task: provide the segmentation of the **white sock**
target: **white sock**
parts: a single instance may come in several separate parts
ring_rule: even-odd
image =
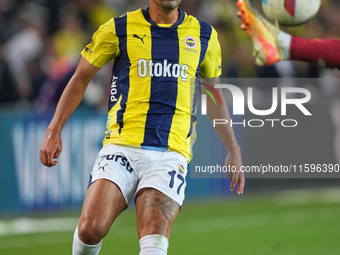
[[[157,234],[153,234],[155,235],[148,235],[143,237],[139,240],[140,246],[140,251],[139,255],[166,255],[167,253],[168,244],[168,240],[165,236]]]
[[[291,40],[292,38],[290,34],[280,31],[278,35],[278,42],[280,49],[280,50],[282,57],[283,60],[289,60],[290,58],[290,50]]]
[[[85,244],[79,239],[78,232],[78,226],[77,226],[75,231],[74,234],[72,251],[72,255],[98,255],[101,247],[101,241],[99,244],[93,245],[89,245]]]

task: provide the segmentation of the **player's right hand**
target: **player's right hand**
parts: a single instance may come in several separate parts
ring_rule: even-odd
[[[56,134],[49,130],[47,130],[46,135],[41,147],[40,152],[40,160],[42,164],[48,167],[56,166],[55,165],[59,162],[56,159],[58,158],[62,150],[62,143],[60,134]]]
[[[240,153],[233,154],[233,155],[229,153],[225,160],[225,166],[229,169],[228,165],[229,166],[234,166],[237,170],[233,172],[227,172],[227,174],[230,180],[231,180],[230,191],[233,191],[237,184],[237,186],[236,195],[243,195],[245,183],[245,179],[244,172],[240,170],[243,165],[242,158]]]

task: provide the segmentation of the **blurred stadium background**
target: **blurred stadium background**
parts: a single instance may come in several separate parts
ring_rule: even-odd
[[[93,162],[100,148],[106,121],[106,105],[111,66],[104,67],[91,83],[80,106],[65,126],[63,133],[63,152],[57,167],[48,170],[39,163],[39,149],[57,102],[79,59],[82,48],[89,42],[94,31],[111,17],[149,5],[147,0],[40,0],[35,1],[15,0],[0,0],[0,254],[70,254],[73,233],[81,208]],[[188,177],[187,201],[174,226],[169,254],[340,254],[339,240],[340,232],[340,181],[336,179],[252,179],[247,181],[246,196],[239,198],[228,192],[229,181],[225,179],[202,179]],[[339,71],[320,68],[316,66],[297,62],[283,62],[270,67],[253,66],[252,45],[246,33],[239,29],[240,23],[236,16],[235,0],[182,0],[181,9],[211,23],[218,30],[223,54],[223,77],[300,77],[319,78],[317,84],[308,86],[314,96],[310,106],[317,117],[315,123],[309,123],[309,130],[298,130],[289,134],[271,129],[248,129],[236,128],[236,133],[241,144],[245,165],[265,161],[280,163],[292,160],[309,160],[318,163],[340,163],[340,96]],[[133,203],[130,208],[120,217],[105,240],[101,254],[138,254],[138,248]],[[339,37],[340,2],[323,0],[321,10],[315,18],[306,25],[286,30],[296,35],[321,38],[330,37]],[[191,164],[200,164],[202,159],[208,162],[223,164],[225,152],[213,129],[204,117],[199,116],[198,139],[194,149],[196,159]],[[263,91],[263,102],[270,100],[265,96],[267,88],[258,87],[259,91]],[[259,8],[261,1],[255,1]]]

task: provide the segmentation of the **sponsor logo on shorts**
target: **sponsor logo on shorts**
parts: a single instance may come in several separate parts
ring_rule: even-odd
[[[109,164],[106,164],[102,166],[99,166],[99,170],[101,170],[105,172],[105,167]]]
[[[124,167],[125,167],[127,171],[131,173],[133,170],[133,169],[127,159],[121,155],[116,155],[112,154],[110,155],[106,155],[106,160],[112,161],[110,160],[112,160],[118,163]]]
[[[185,166],[182,165],[178,166],[178,172],[181,174],[185,173],[184,172],[184,167]]]

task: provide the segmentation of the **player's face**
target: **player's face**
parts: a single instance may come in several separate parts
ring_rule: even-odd
[[[153,2],[164,9],[169,10],[173,10],[177,8],[181,1],[182,0],[152,0]]]

